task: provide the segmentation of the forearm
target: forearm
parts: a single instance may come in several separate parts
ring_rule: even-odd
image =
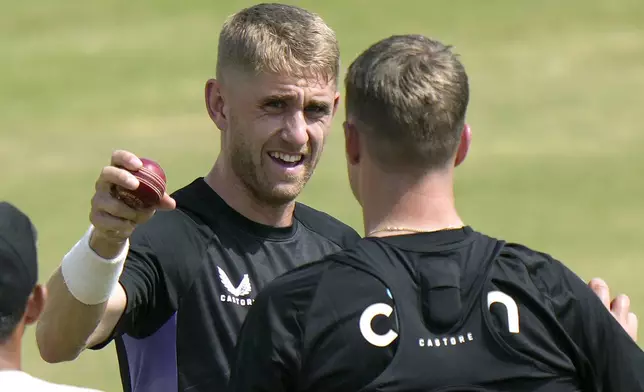
[[[118,282],[128,251],[128,242],[114,258],[106,259],[95,252],[90,246],[90,237],[94,230],[90,229],[65,256],[59,269],[53,274],[48,283],[49,298],[37,328],[37,342],[43,359],[49,362],[56,362],[74,360],[85,348],[106,340],[112,332],[125,308],[126,302],[125,292]]]
[[[42,315],[36,329],[37,342],[42,358],[46,361],[51,363],[74,360],[88,345],[90,338],[99,325],[106,311],[107,301],[94,305],[88,305],[79,301],[70,293],[59,268],[48,281],[47,286],[49,297]],[[94,336],[95,343],[108,337],[106,336]]]
[[[116,187],[134,192],[140,183],[133,173],[142,168],[142,162],[133,154],[126,151],[115,151],[108,166],[104,167],[95,185],[96,190],[91,201],[90,221],[93,226],[64,258],[61,266],[48,281],[49,297],[36,331],[38,344],[42,357],[49,362],[71,361],[84,349],[105,341],[114,334],[114,329],[122,316],[127,304],[125,289],[118,283],[129,251],[129,239],[136,226],[148,220],[158,208],[172,209],[177,205],[166,192],[158,204],[150,208],[136,209],[127,205],[111,191]]]

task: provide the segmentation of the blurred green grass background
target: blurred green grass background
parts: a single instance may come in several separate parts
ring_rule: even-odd
[[[469,158],[458,171],[457,196],[463,218],[477,229],[551,253],[587,280],[596,275],[604,277],[614,291],[630,294],[636,312],[644,316],[643,254],[644,180],[644,139],[640,119],[644,106],[644,3],[640,0],[551,0],[369,1],[289,1],[321,14],[340,36],[344,69],[358,53],[376,40],[395,33],[424,33],[454,45],[470,74],[472,95],[468,118],[475,134]],[[85,232],[94,181],[113,149],[124,148],[160,161],[168,174],[170,191],[176,189],[208,171],[218,152],[218,132],[206,114],[203,103],[204,81],[214,76],[218,30],[226,16],[253,3],[248,1],[164,0],[132,2],[121,0],[90,2],[75,0],[2,1],[0,17],[0,198],[13,202],[31,215],[40,231],[41,281],[45,281],[66,251]],[[328,212],[361,230],[360,212],[348,189],[343,155],[340,110],[326,154],[301,200]],[[99,352],[86,352],[73,363],[50,365],[39,359],[31,327],[27,332],[24,362],[25,370],[48,380],[117,391],[121,388],[113,345]]]

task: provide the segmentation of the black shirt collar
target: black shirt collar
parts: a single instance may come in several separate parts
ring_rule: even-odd
[[[409,251],[420,252],[426,252],[439,251],[449,249],[455,246],[462,246],[464,241],[469,241],[475,239],[472,235],[475,231],[469,226],[465,226],[457,229],[448,229],[432,232],[417,233],[384,237],[378,237],[377,240],[386,242],[392,246]]]
[[[261,238],[278,240],[291,238],[297,230],[299,224],[294,218],[293,225],[286,227],[275,227],[259,223],[247,218],[231,207],[205,182],[203,177],[199,177],[187,186],[177,191],[172,195],[177,202],[177,207],[181,209],[189,211],[198,216],[207,224],[211,227],[218,227],[219,228],[228,226],[232,230],[240,230]]]

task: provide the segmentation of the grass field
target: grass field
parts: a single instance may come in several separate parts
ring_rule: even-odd
[[[644,137],[640,118],[644,105],[644,2],[640,0],[484,0],[437,1],[329,0],[291,2],[319,12],[338,33],[345,67],[366,46],[392,33],[425,33],[455,45],[470,73],[472,94],[469,116],[475,135],[470,156],[458,172],[457,198],[464,219],[477,229],[546,251],[564,261],[585,280],[600,274],[616,291],[630,293],[637,312],[644,317],[643,251],[644,183]],[[208,171],[218,152],[218,132],[203,109],[203,86],[207,78],[214,76],[217,34],[224,17],[251,2],[241,1],[186,0],[126,1],[35,0],[20,2],[3,1],[0,16],[0,180],[0,199],[10,200],[31,214],[40,231],[41,281],[45,281],[66,251],[87,228],[89,202],[97,174],[114,148],[124,148],[160,161],[166,169],[172,191]],[[121,390],[113,345],[98,353],[86,352],[74,363],[49,365],[40,360],[30,328],[27,333],[24,364],[27,371],[53,381],[85,385],[110,391]],[[329,212],[360,230],[359,210],[348,192],[338,117],[325,157],[301,200]]]

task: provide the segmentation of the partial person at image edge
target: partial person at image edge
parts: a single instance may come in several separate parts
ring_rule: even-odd
[[[38,283],[38,267],[36,237],[36,231],[29,217],[13,205],[6,202],[0,202],[0,391],[5,392],[31,391],[46,392],[99,392],[95,390],[50,383],[36,378],[21,370],[21,362],[22,340],[26,327],[37,321],[46,301],[46,289]]]

